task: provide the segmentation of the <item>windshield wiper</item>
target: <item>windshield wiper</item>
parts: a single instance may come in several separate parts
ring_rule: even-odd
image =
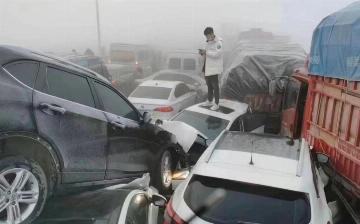
[[[260,224],[262,223],[249,222],[241,221],[237,221],[237,224]]]

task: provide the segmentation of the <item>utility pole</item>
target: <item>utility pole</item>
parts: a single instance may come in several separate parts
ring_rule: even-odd
[[[101,55],[103,54],[101,44],[101,37],[100,24],[99,13],[98,0],[96,0],[96,10],[97,22],[97,26],[98,40],[98,44],[99,54]]]

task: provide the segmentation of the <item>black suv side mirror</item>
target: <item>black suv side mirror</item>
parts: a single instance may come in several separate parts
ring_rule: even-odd
[[[152,117],[151,113],[150,113],[146,111],[143,113],[143,119],[145,123],[149,123],[151,121]]]
[[[167,201],[166,198],[158,194],[154,194],[153,196],[152,194],[152,203],[156,206],[160,207],[164,207]]]

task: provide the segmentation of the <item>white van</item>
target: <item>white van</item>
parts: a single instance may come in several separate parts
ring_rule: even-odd
[[[199,52],[185,51],[176,51],[172,52],[168,52],[166,55],[165,61],[164,70],[172,70],[179,71],[190,74],[195,75],[201,75],[202,71],[201,70],[201,56],[197,53]]]

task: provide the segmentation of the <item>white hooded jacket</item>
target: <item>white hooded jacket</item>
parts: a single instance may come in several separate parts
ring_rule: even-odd
[[[215,36],[214,40],[206,42],[204,48],[206,50],[205,71],[205,76],[208,76],[220,74],[223,72],[223,50],[222,52],[223,39],[220,37]]]

